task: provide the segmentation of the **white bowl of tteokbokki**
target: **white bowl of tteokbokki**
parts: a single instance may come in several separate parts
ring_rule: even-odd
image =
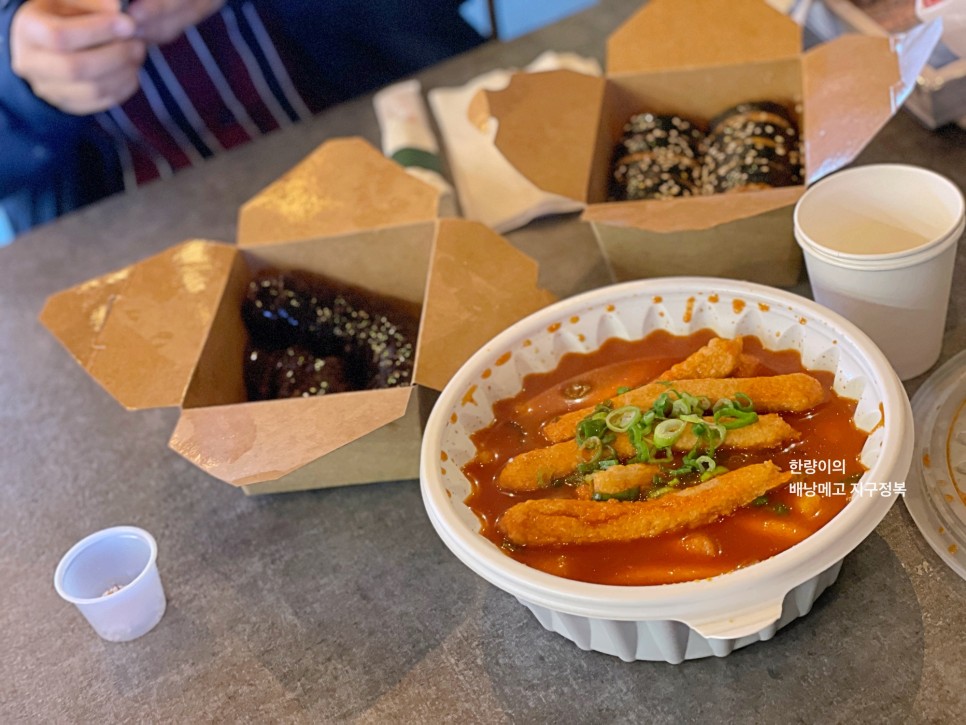
[[[663,278],[619,284],[570,298],[535,313],[494,338],[461,368],[439,397],[424,432],[420,472],[423,500],[436,531],[456,556],[484,579],[518,598],[544,626],[585,648],[631,660],[679,661],[717,655],[772,637],[785,624],[808,613],[814,601],[836,580],[844,557],[876,527],[902,490],[912,456],[913,432],[909,401],[890,365],[866,335],[840,316],[802,297],[761,285],[708,278]]]

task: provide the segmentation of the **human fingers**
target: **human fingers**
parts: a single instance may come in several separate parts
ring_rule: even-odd
[[[146,50],[144,42],[139,40],[124,40],[112,42],[92,48],[67,53],[32,47],[29,52],[12,54],[12,63],[13,71],[33,85],[44,82],[59,84],[76,82],[93,81],[111,74],[122,68],[127,68],[136,72],[143,63]]]
[[[137,29],[135,21],[127,15],[116,12],[100,12],[81,15],[65,16],[50,12],[46,5],[27,1],[15,14],[11,26],[10,37],[11,53],[15,47],[25,48],[29,46],[63,52],[68,52],[90,48],[119,39],[133,38]]]
[[[42,3],[53,12],[63,15],[85,14],[99,12],[118,12],[120,8],[119,0],[36,0]]]
[[[112,73],[95,80],[76,82],[40,82],[34,89],[35,94],[66,112],[76,115],[87,115],[99,112],[122,103],[135,93],[139,86],[139,77],[137,71],[128,67],[116,68]]]

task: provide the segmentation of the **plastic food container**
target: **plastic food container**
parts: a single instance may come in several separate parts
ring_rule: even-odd
[[[837,579],[843,558],[875,528],[895,501],[886,486],[852,499],[842,512],[817,533],[788,550],[752,566],[706,580],[656,586],[612,586],[573,581],[539,571],[511,559],[480,534],[477,516],[463,503],[471,488],[461,469],[476,453],[469,436],[492,421],[492,404],[519,392],[524,375],[552,370],[565,352],[591,352],[612,336],[636,340],[659,328],[680,336],[708,327],[721,336],[756,335],[770,349],[798,349],[806,368],[834,371],[836,392],[858,400],[855,416],[856,427],[871,432],[860,457],[867,469],[861,482],[903,482],[910,466],[913,444],[912,414],[907,396],[887,360],[866,335],[840,316],[804,298],[764,286],[737,281],[706,278],[665,278],[637,281],[596,290],[552,305],[513,325],[470,358],[444,389],[429,419],[422,444],[420,477],[424,504],[437,533],[454,554],[472,570],[528,607],[544,627],[565,636],[583,649],[614,655],[624,660],[662,660],[671,663],[713,655],[726,656],[735,649],[772,637],[781,627],[809,612],[815,599]]]
[[[948,361],[919,388],[912,401],[916,433],[915,457],[909,474],[908,489],[904,502],[925,539],[936,552],[959,576],[966,579],[966,350]]]

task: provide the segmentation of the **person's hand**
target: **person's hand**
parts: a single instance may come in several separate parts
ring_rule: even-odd
[[[63,111],[77,115],[93,114],[119,104],[135,93],[139,87],[138,72],[145,58],[145,42],[135,38],[136,24],[131,18],[118,12],[117,0],[28,0],[15,12],[10,29],[11,66],[14,72],[29,84],[34,94]]]
[[[226,0],[135,0],[129,6],[128,13],[136,21],[140,37],[153,44],[164,44],[175,39],[189,27],[199,23],[221,7]]]

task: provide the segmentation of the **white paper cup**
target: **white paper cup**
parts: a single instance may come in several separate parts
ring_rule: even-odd
[[[57,567],[54,578],[55,589],[62,598],[74,604],[103,639],[116,642],[133,640],[149,632],[161,619],[167,606],[156,563],[157,555],[157,541],[145,530],[130,526],[119,526],[102,530],[88,536],[73,546],[63,557]]]
[[[836,173],[811,187],[797,203],[794,215],[794,235],[802,248],[815,300],[841,314],[865,331],[885,354],[901,379],[910,379],[930,369],[940,354],[958,241],[964,230],[964,199],[958,187],[943,176],[919,167],[900,165],[869,165]]]

